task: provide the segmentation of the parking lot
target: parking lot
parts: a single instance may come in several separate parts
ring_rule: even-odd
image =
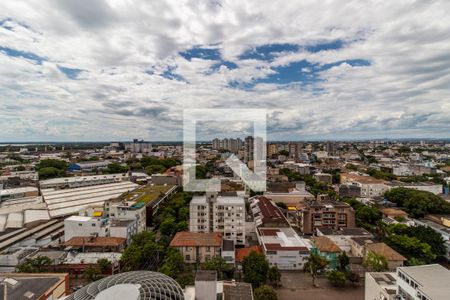
[[[312,287],[312,280],[310,275],[301,271],[281,271],[281,277],[282,287],[277,289],[279,300],[292,300],[303,299],[326,300],[330,299],[337,300],[360,300],[364,299],[364,288],[362,282],[360,285],[355,287],[349,284],[343,288],[337,288],[332,286],[325,277],[316,278],[316,284],[318,287]]]

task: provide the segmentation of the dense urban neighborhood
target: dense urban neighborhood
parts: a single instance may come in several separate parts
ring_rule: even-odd
[[[253,169],[255,138],[233,137],[197,143],[195,167],[197,179],[220,179],[221,191],[190,192],[183,190],[183,144],[174,142],[147,142],[136,139],[130,142],[7,144],[0,145],[0,269],[5,290],[0,289],[1,298],[6,293],[13,299],[57,299],[68,295],[70,299],[95,299],[111,283],[136,283],[159,291],[170,299],[367,299],[426,299],[431,300],[448,299],[450,276],[450,142],[443,140],[406,140],[279,142],[266,142],[266,191],[253,191],[225,162],[233,154]]]

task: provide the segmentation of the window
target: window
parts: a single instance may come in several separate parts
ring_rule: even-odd
[[[78,227],[79,225],[81,228],[82,224],[83,223],[78,223]]]
[[[94,227],[97,225],[94,223],[92,223],[91,226]]]

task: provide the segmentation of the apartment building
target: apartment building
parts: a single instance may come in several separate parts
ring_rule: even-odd
[[[190,232],[217,232],[222,233],[223,238],[229,240],[233,240],[236,245],[245,245],[245,203],[244,198],[237,196],[218,196],[217,193],[208,193],[204,196],[194,196],[190,203]]]
[[[449,299],[450,291],[450,270],[447,269],[437,264],[432,264],[430,265],[426,265],[406,267],[401,267],[397,268],[397,294],[401,296],[401,299],[416,300],[444,300]]]
[[[386,181],[374,178],[368,175],[361,175],[354,173],[341,173],[341,184],[351,184],[360,187],[361,191],[361,197],[377,197],[382,196],[385,192],[389,190],[390,188]]]
[[[301,212],[301,224],[299,224],[303,233],[307,234],[311,234],[315,233],[317,228],[324,227],[333,228],[331,229],[337,230],[345,228],[355,228],[355,212],[351,206],[343,202],[334,202],[336,201],[325,202],[311,201],[313,202],[306,203]]]
[[[106,215],[106,217],[109,217],[120,220],[121,219],[131,219],[136,220],[137,232],[141,232],[145,230],[147,226],[146,221],[147,223],[146,216],[146,208],[145,203],[141,202],[131,201],[121,201],[111,200],[105,202],[104,206]]]

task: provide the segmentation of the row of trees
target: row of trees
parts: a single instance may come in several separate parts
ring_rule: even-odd
[[[430,192],[411,189],[405,188],[395,188],[388,191],[384,195],[386,199],[394,203],[399,207],[403,207],[412,217],[417,218],[423,217],[424,215],[432,213],[446,214],[450,214],[450,204],[440,197]]]

